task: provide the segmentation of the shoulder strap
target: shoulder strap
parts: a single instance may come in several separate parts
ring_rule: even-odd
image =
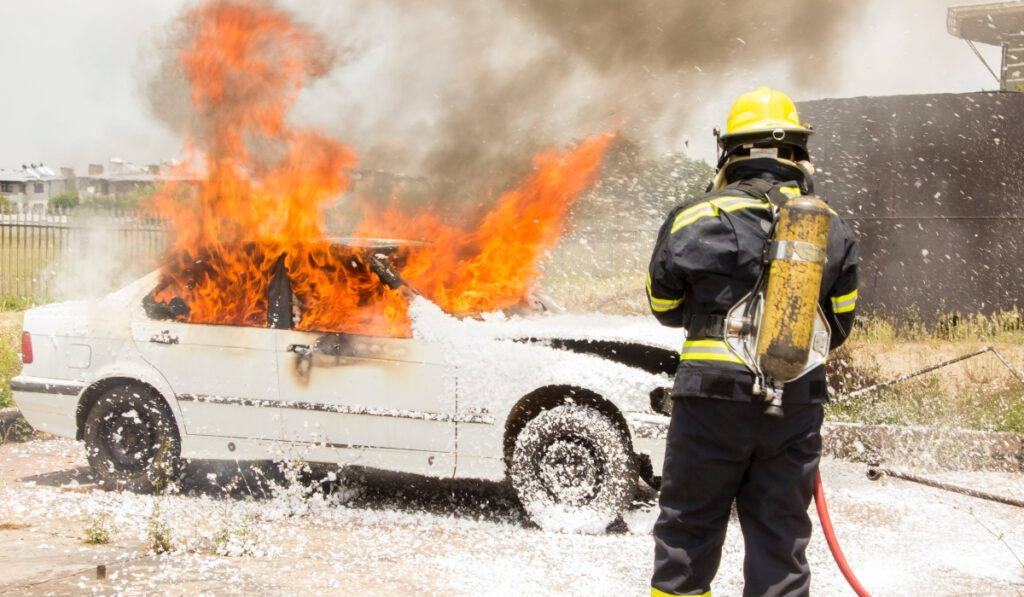
[[[775,187],[780,186],[778,183],[764,178],[751,178],[738,181],[727,186],[726,189],[738,190],[756,198],[766,198],[770,199],[769,194]]]
[[[792,198],[804,194],[802,190],[796,181],[778,182],[763,179],[749,179],[735,183],[726,188],[734,188],[742,191],[754,197],[766,199],[776,206],[780,206]]]

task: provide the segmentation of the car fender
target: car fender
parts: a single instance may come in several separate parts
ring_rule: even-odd
[[[79,396],[76,416],[78,423],[77,438],[82,439],[84,421],[91,404],[102,390],[115,380],[128,380],[151,386],[168,406],[174,418],[182,443],[183,452],[187,440],[181,410],[170,385],[160,372],[137,355],[131,356],[124,355],[104,366],[98,368]]]
[[[650,391],[672,384],[666,374],[654,374],[593,355],[556,349],[540,344],[527,344],[511,341],[498,342],[495,352],[477,351],[474,366],[459,367],[458,400],[460,414],[467,415],[484,413],[494,420],[492,425],[459,425],[459,458],[508,458],[509,442],[514,442],[516,432],[526,423],[522,418],[536,416],[537,409],[525,403],[544,396],[540,401],[545,407],[573,401],[573,394],[580,396],[580,402],[604,403],[619,415],[631,442],[635,445],[631,414],[638,413],[654,415],[650,407]]]
[[[655,374],[594,355],[551,348],[543,345],[502,342],[500,361],[488,363],[486,367],[500,377],[499,398],[487,399],[495,393],[494,379],[483,379],[468,373],[460,374],[460,403],[471,407],[488,406],[474,403],[484,401],[496,402],[494,412],[507,411],[521,398],[538,388],[548,386],[570,386],[589,390],[613,404],[622,412],[633,411],[650,412],[650,390],[671,384],[671,378],[664,374]]]

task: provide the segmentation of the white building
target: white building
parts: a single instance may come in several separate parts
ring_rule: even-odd
[[[13,169],[9,170],[0,168],[0,194],[13,204],[19,213],[43,213],[46,209],[50,198],[65,191],[67,187],[66,178],[42,164],[22,165],[21,169]]]
[[[74,181],[70,186],[77,190],[83,202],[87,202],[94,197],[100,196],[113,197],[131,192],[138,188],[160,183],[167,178],[161,175],[160,166],[156,165],[140,166],[118,158],[112,158],[106,166],[102,164],[90,164],[86,175],[75,177]]]

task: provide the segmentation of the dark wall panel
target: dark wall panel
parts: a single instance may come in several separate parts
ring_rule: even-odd
[[[1024,93],[979,93],[851,98],[800,102],[800,117],[813,125],[816,133],[811,140],[817,192],[853,224],[861,243],[862,263],[860,306],[864,312],[875,310],[901,316],[912,306],[928,319],[940,312],[983,313],[1024,306],[1024,112]]]

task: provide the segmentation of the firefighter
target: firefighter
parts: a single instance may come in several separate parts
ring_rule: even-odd
[[[653,314],[664,325],[687,329],[671,396],[673,400],[659,502],[660,514],[654,528],[656,548],[651,595],[708,595],[718,568],[730,512],[734,502],[744,540],[744,596],[808,595],[810,575],[805,553],[812,529],[807,511],[821,452],[820,429],[827,392],[823,365],[782,386],[781,415],[756,392],[751,366],[723,340],[726,313],[752,290],[762,272],[775,209],[794,196],[809,194],[813,188],[807,142],[812,131],[799,121],[793,101],[782,92],[762,87],[739,97],[730,110],[725,133],[718,136],[720,155],[716,174],[708,192],[674,207],[660,230],[649,266],[646,291]],[[823,272],[816,298],[831,329],[829,350],[841,345],[851,330],[857,298],[858,246],[848,225],[832,210]]]

